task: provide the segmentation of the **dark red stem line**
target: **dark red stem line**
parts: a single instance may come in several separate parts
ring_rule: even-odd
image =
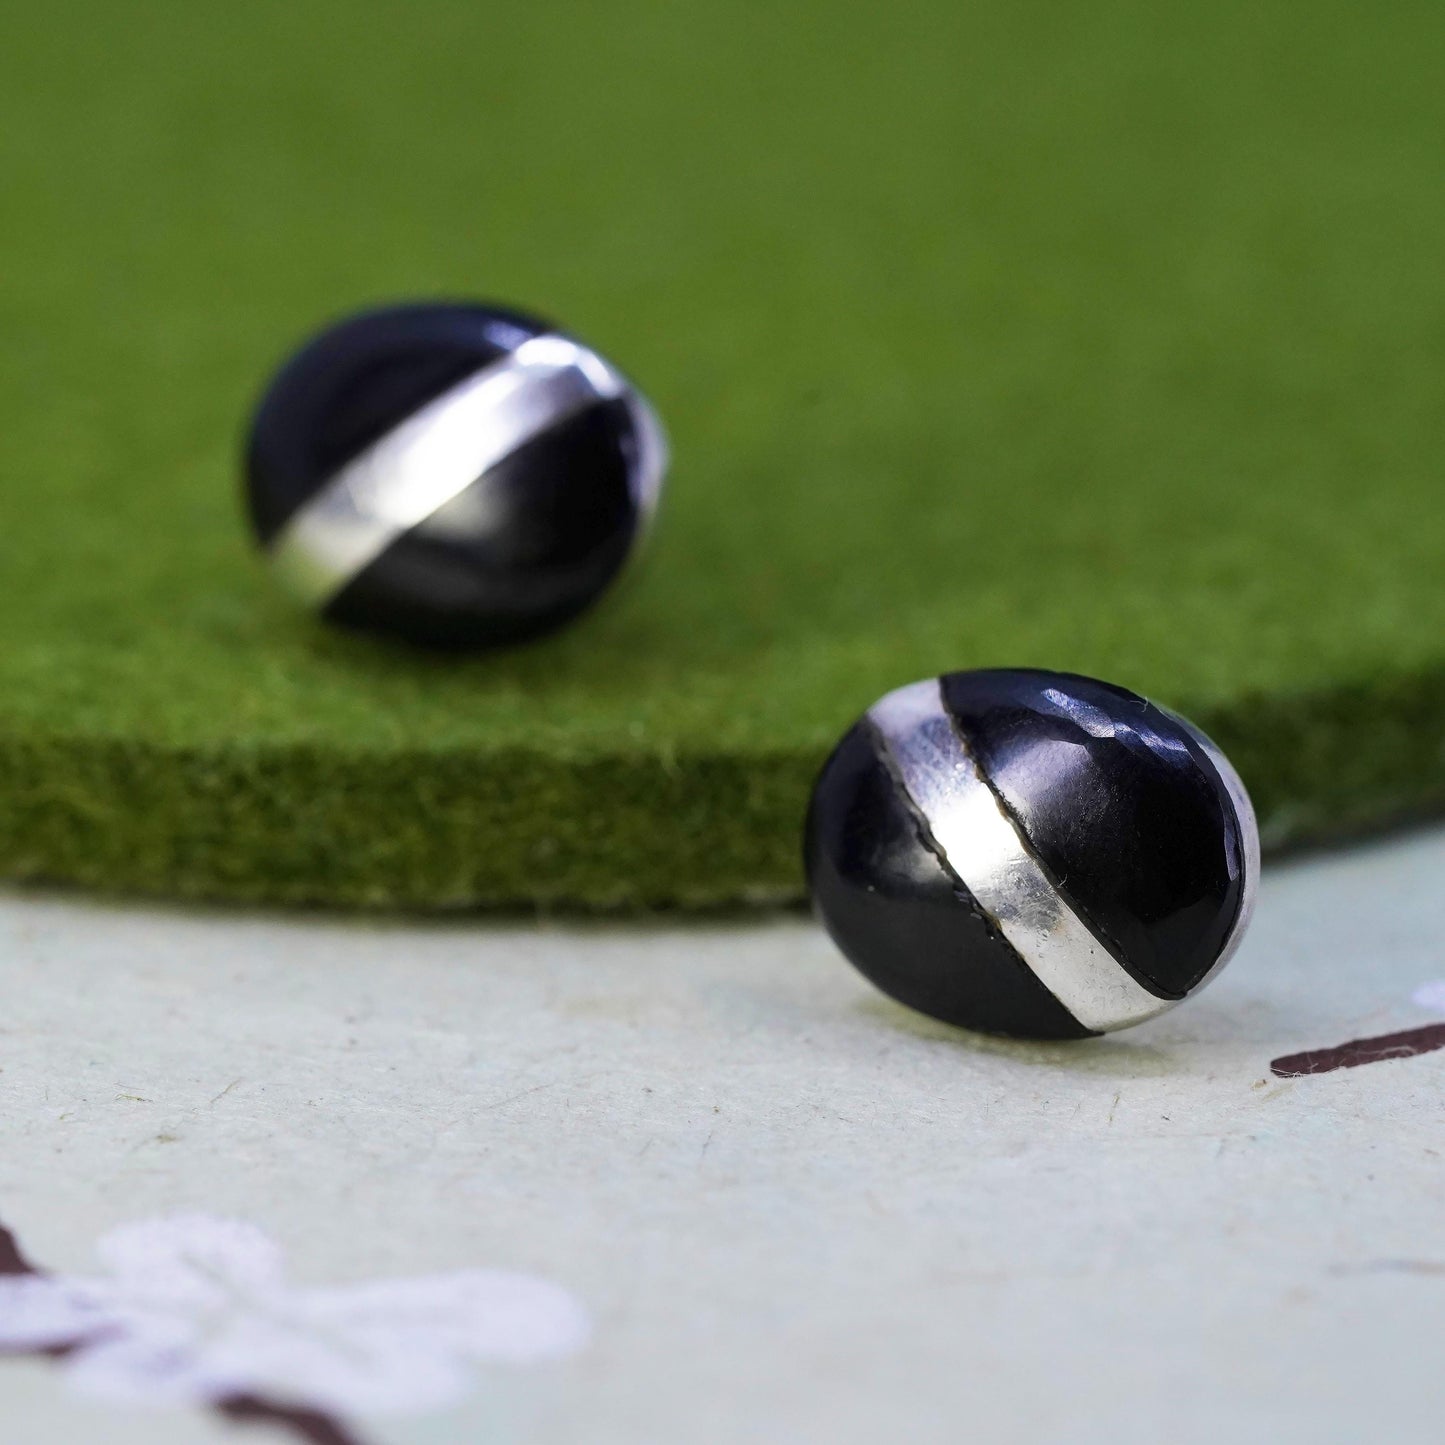
[[[34,1274],[38,1272],[22,1253],[12,1232],[0,1223],[0,1276],[10,1276]]]
[[[1318,1074],[1387,1060],[1409,1058],[1445,1047],[1445,1022],[1395,1033],[1350,1041],[1333,1047],[1308,1051],[1279,1058],[1272,1062],[1271,1069],[1277,1077],[1290,1078]]]
[[[351,1433],[339,1419],[319,1411],[286,1406],[251,1395],[236,1395],[215,1402],[213,1409],[223,1417],[237,1423],[257,1423],[274,1425],[289,1430],[307,1445],[361,1445],[359,1438]]]

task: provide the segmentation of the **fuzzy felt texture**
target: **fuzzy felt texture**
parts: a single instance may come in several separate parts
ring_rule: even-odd
[[[798,897],[800,824],[813,775],[835,739],[879,693],[921,676],[977,665],[1045,666],[1103,675],[1191,715],[1230,751],[1254,794],[1271,847],[1351,832],[1445,806],[1445,190],[1439,183],[1445,9],[1245,2],[962,5],[955,0],[479,5],[472,0],[254,0],[242,6],[82,0],[8,14],[0,64],[0,477],[6,501],[0,565],[0,873],[174,896],[398,906],[707,906]],[[411,296],[481,296],[554,315],[636,377],[670,426],[676,463],[647,565],[595,614],[549,643],[470,661],[417,656],[326,632],[291,609],[249,550],[237,496],[238,437],[269,370],[316,325],[362,305]]]

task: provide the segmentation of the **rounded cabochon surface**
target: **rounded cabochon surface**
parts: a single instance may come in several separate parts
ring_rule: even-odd
[[[1248,922],[1258,870],[1258,836],[1247,792],[1217,746],[1186,721],[1125,689],[1078,675],[1032,670],[984,670],[946,675],[887,694],[847,733],[816,782],[806,830],[805,861],[817,911],[839,947],[864,974],[899,1001],[946,1021],[986,1031],[1040,1038],[1077,1037],[1143,1022],[1197,990],[1230,957]]]
[[[358,315],[329,328],[305,345],[280,369],[262,399],[251,427],[246,462],[248,508],[255,535],[289,586],[330,620],[426,644],[484,646],[521,641],[558,627],[588,607],[616,577],[636,545],[655,502],[665,461],[661,433],[647,403],[601,356],[536,317],[486,304],[408,304]]]

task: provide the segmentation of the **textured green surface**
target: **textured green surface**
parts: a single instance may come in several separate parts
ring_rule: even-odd
[[[381,903],[710,903],[796,892],[798,826],[812,772],[837,733],[882,690],[951,666],[1029,663],[1098,672],[1193,713],[1235,752],[1274,844],[1362,827],[1445,804],[1445,243],[1443,7],[1412,4],[862,3],[562,3],[79,0],[7,9],[0,58],[0,569],[0,871],[167,894]],[[554,644],[464,665],[395,655],[299,621],[247,553],[235,501],[235,438],[257,387],[279,354],[328,315],[411,294],[483,294],[550,312],[608,351],[645,385],[672,428],[677,464],[650,566],[600,612]]]

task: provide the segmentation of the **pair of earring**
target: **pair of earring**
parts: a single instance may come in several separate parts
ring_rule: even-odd
[[[1259,870],[1258,831],[1247,791],[1222,752],[1191,723],[1122,688],[1077,675],[1024,669],[952,673],[889,693],[846,734],[817,779],[804,832],[806,873],[820,919],[846,956],[873,982],[903,1003],[953,1024],[1028,1038],[1074,1038],[1126,1027],[1155,1016],[1201,988],[1234,953],[1250,918]],[[624,569],[646,534],[666,469],[666,440],[652,408],[618,370],[594,350],[534,317],[492,306],[420,304],[369,312],[324,331],[279,370],[252,423],[247,462],[249,509],[257,538],[287,585],[328,620],[430,646],[483,647],[527,641],[563,626],[593,603]]]

